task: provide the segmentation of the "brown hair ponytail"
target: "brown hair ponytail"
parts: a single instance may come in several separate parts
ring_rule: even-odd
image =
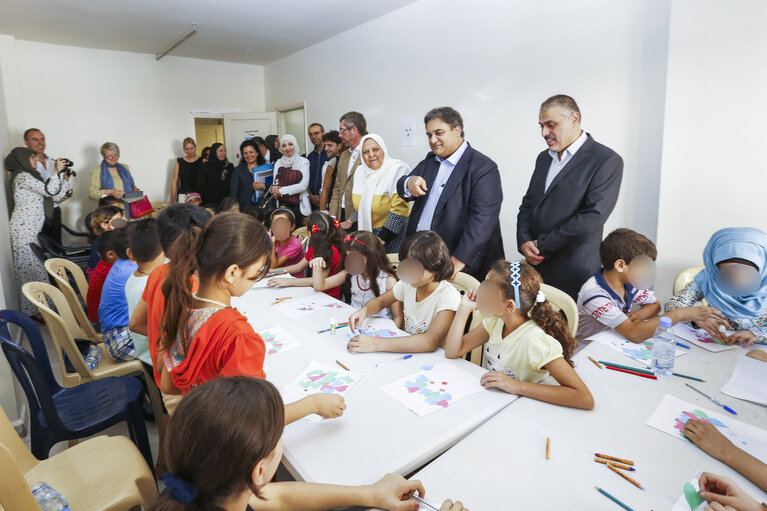
[[[571,333],[568,325],[561,312],[554,309],[549,301],[537,302],[537,298],[542,280],[540,274],[530,265],[526,262],[520,262],[520,286],[519,291],[520,303],[516,304],[521,313],[531,319],[547,334],[554,338],[562,345],[564,359],[572,365],[571,358],[574,350],[577,345],[577,341]],[[514,299],[514,289],[510,281],[511,274],[509,261],[500,260],[493,265],[491,272],[501,279],[495,281],[500,284],[506,299]]]
[[[162,285],[162,290],[165,300],[163,313],[161,321],[161,333],[159,341],[159,346],[161,351],[168,349],[173,342],[182,325],[186,323],[190,310],[194,304],[192,278],[197,274],[197,253],[202,243],[203,237],[203,230],[198,227],[192,227],[181,234],[171,246],[168,255],[170,261],[168,274]],[[184,343],[185,349],[188,345],[185,339]]]
[[[201,283],[209,282],[213,279],[218,278],[232,265],[236,265],[243,269],[262,259],[265,261],[257,278],[263,278],[269,270],[272,241],[263,225],[249,215],[243,215],[236,213],[223,213],[214,217],[203,231],[198,227],[193,227],[183,232],[171,246],[168,255],[171,261],[168,275],[162,286],[162,290],[165,300],[160,341],[160,350],[165,350],[173,343],[177,335],[181,335],[181,341],[185,351],[191,341],[184,326],[194,305],[194,298],[192,294],[192,278],[196,273]]]

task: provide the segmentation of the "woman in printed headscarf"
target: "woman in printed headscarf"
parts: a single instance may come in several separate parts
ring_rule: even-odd
[[[281,138],[282,157],[274,165],[274,183],[270,190],[278,201],[279,206],[289,209],[294,213],[297,228],[303,226],[305,216],[311,214],[311,206],[307,190],[310,176],[310,161],[298,154],[298,144],[296,138],[288,133]]]
[[[35,308],[20,292],[22,285],[28,282],[48,282],[47,271],[31,250],[30,243],[36,243],[38,234],[43,226],[45,218],[45,202],[57,202],[64,198],[71,190],[71,183],[68,175],[59,173],[64,169],[65,159],[56,159],[55,170],[47,181],[36,168],[35,152],[27,148],[17,147],[5,158],[5,168],[12,173],[10,181],[13,193],[13,210],[10,221],[10,231],[14,265],[22,311],[39,321],[43,321]]]
[[[362,162],[355,175],[352,193],[355,212],[353,216],[352,230],[372,231],[384,244],[387,253],[398,253],[401,243],[405,236],[410,210],[409,204],[397,194],[397,182],[401,177],[409,174],[411,170],[407,164],[391,157],[382,138],[375,134],[368,134],[362,138],[360,144],[362,156]]]
[[[710,336],[731,344],[736,343],[750,345],[754,343],[767,344],[767,233],[755,228],[724,228],[713,234],[703,253],[705,268],[681,291],[665,305],[666,311],[691,305],[705,298],[711,306],[721,311],[727,320],[710,319],[696,326],[705,330]],[[729,337],[724,330],[735,330]]]
[[[109,195],[119,199],[123,197],[125,193],[139,190],[135,185],[133,178],[127,165],[119,163],[120,151],[119,146],[112,142],[106,142],[101,146],[100,151],[103,159],[99,167],[92,170],[89,188],[89,197],[94,200],[98,200],[102,197]]]
[[[232,163],[228,162],[226,147],[220,143],[214,143],[211,147],[209,160],[202,165],[201,172],[198,173],[199,178],[197,189],[202,197],[202,203],[204,206],[213,205],[218,206],[224,198],[229,196],[232,176],[234,168]]]

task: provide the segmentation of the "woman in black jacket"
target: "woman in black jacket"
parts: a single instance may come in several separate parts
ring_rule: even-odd
[[[230,190],[230,195],[237,200],[240,206],[240,211],[245,211],[245,209],[254,203],[253,198],[255,192],[263,191],[266,185],[262,182],[254,180],[253,172],[255,168],[265,164],[264,158],[259,151],[258,143],[251,139],[243,142],[240,146],[240,152],[242,158],[238,166],[234,169],[231,181]]]

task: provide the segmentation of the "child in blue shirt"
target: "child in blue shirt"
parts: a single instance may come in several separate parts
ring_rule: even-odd
[[[98,314],[104,340],[108,353],[117,362],[135,360],[137,356],[134,345],[128,325],[130,320],[128,304],[125,293],[125,288],[127,280],[136,270],[138,266],[128,258],[127,250],[129,245],[129,239],[127,235],[115,236],[114,250],[119,258],[112,266],[103,285]]]

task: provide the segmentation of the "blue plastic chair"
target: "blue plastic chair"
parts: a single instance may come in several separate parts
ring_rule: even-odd
[[[123,421],[127,422],[131,440],[136,444],[150,467],[154,466],[142,410],[143,390],[141,380],[130,376],[101,378],[69,388],[63,388],[55,381],[43,339],[37,326],[27,315],[15,310],[0,310],[0,343],[11,367],[26,394],[30,410],[31,438],[31,452],[39,459],[47,459],[51,447],[58,442],[88,437]],[[22,329],[30,343],[34,356],[11,340],[8,323],[17,325]]]

